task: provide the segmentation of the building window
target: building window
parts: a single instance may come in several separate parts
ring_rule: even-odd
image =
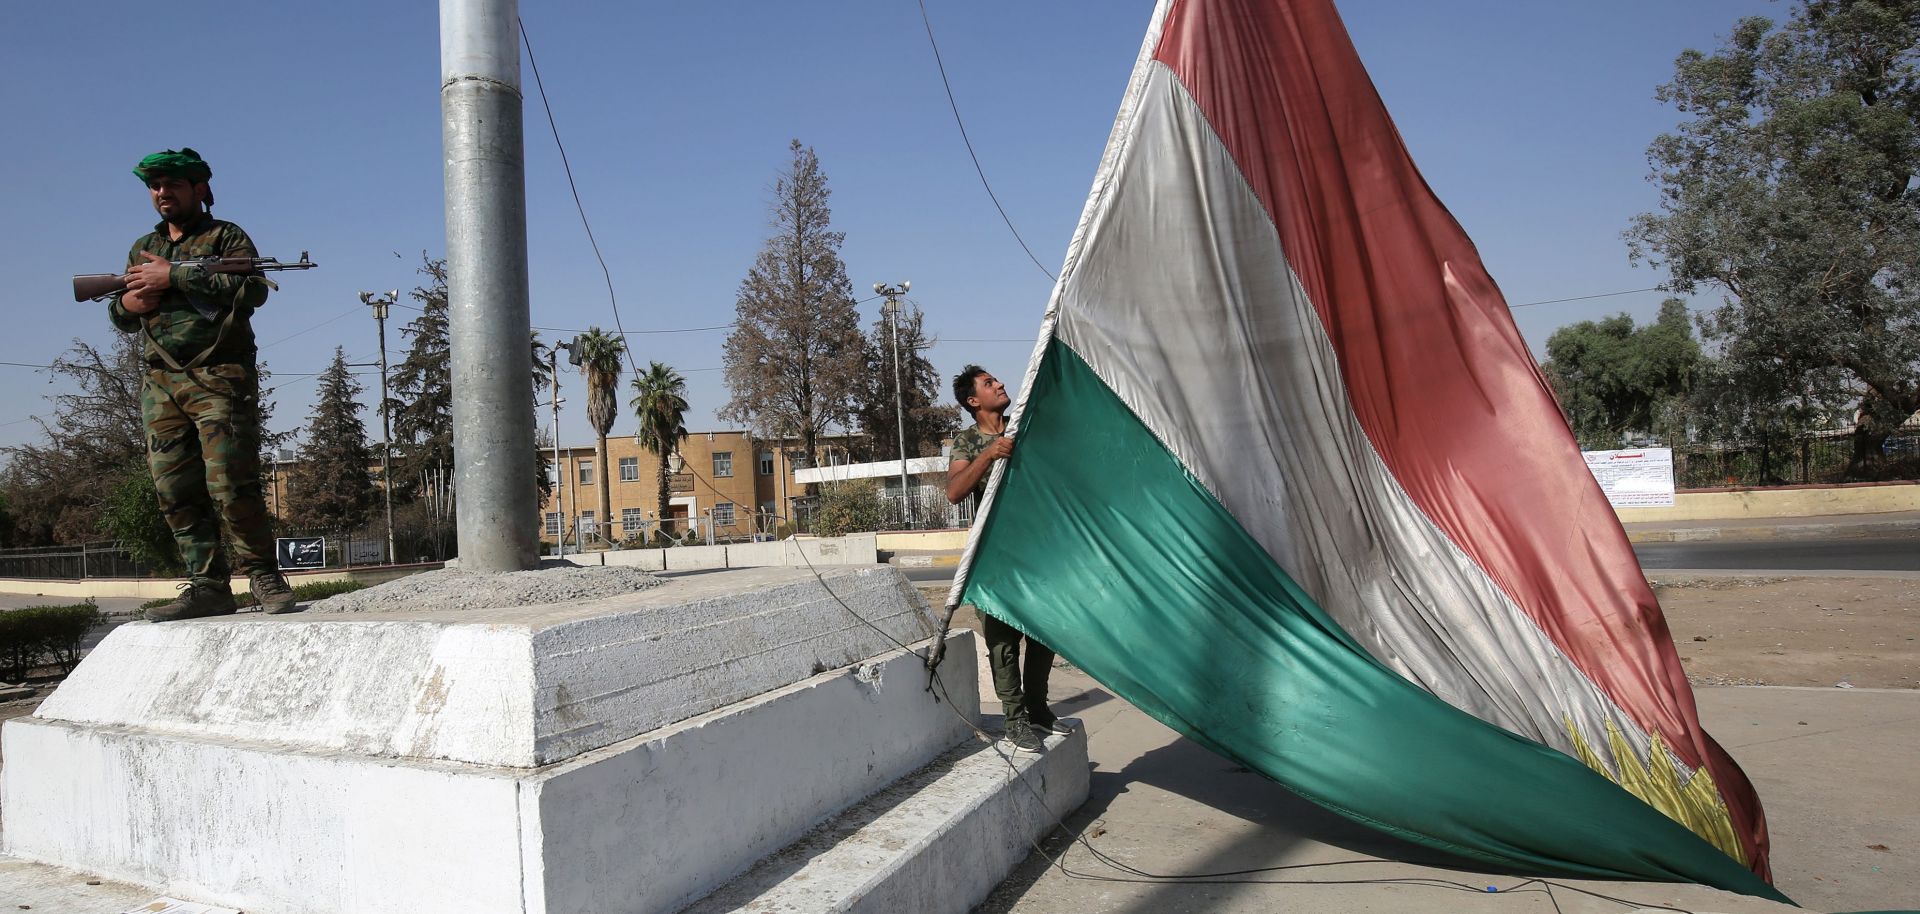
[[[590,485],[594,484],[594,474],[595,468],[593,460],[584,460],[577,461],[579,482],[580,485]]]
[[[621,532],[625,534],[643,533],[647,529],[642,508],[623,508],[621,516]]]
[[[560,534],[562,526],[562,514],[559,512],[549,512],[545,514],[545,535],[557,538]]]
[[[760,475],[772,475],[774,471],[774,458],[772,452],[760,452],[758,459],[758,463],[759,467],[758,471]]]
[[[731,452],[716,452],[712,454],[713,476],[717,478],[731,477],[733,473],[733,465]]]
[[[731,503],[723,503],[715,506],[712,511],[712,521],[715,528],[735,525],[735,506]]]
[[[639,475],[637,457],[621,457],[618,462],[619,476],[620,481],[625,482],[638,481]]]
[[[587,511],[581,513],[578,519],[578,533],[583,538],[597,535],[597,524],[594,511]]]

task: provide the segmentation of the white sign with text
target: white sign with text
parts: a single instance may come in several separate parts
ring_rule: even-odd
[[[1584,451],[1583,456],[1588,468],[1600,485],[1613,507],[1669,507],[1675,505],[1675,488],[1672,452],[1670,448],[1643,448],[1627,450]]]

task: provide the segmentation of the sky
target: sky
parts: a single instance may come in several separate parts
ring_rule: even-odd
[[[105,0],[62,4],[0,3],[0,105],[9,170],[0,243],[9,331],[0,342],[0,361],[43,366],[79,340],[112,343],[104,305],[71,302],[69,275],[119,270],[129,244],[157,220],[131,166],[150,151],[192,145],[213,165],[217,215],[245,227],[264,255],[290,260],[309,250],[319,269],[288,274],[253,323],[275,390],[275,431],[300,427],[336,346],[354,363],[377,362],[376,327],[358,292],[417,286],[420,255],[444,253],[437,4],[345,1],[322,4],[176,2],[162,6]],[[589,220],[607,260],[630,345],[641,362],[666,361],[689,379],[690,429],[723,430],[722,328],[733,319],[736,289],[768,233],[770,191],[794,137],[816,149],[831,185],[834,226],[855,292],[907,279],[938,343],[930,358],[946,377],[974,361],[1009,379],[1020,377],[1053,283],[1022,251],[984,191],[957,130],[915,1],[671,3],[522,3],[521,12]],[[1620,234],[1632,216],[1658,205],[1643,153],[1680,116],[1653,98],[1684,48],[1714,49],[1742,16],[1786,17],[1788,6],[1767,0],[1616,0],[1606,3],[1542,3],[1537,0],[1349,0],[1339,7],[1357,47],[1425,178],[1466,229],[1512,305],[1649,288],[1665,276],[1630,262]],[[959,108],[986,174],[1012,222],[1047,270],[1057,270],[1080,213],[1153,5],[1149,0],[925,0]],[[576,211],[533,76],[523,59],[531,313],[545,341],[615,324],[607,290]],[[60,386],[42,369],[0,364],[0,446],[33,442]],[[1650,321],[1664,295],[1651,291],[1515,309],[1516,321],[1537,355],[1558,326],[1622,312]],[[580,376],[563,367],[563,443],[590,444]],[[390,359],[404,358],[406,309],[387,327]],[[368,404],[377,396],[378,369],[360,368]],[[880,302],[859,305],[870,326]],[[613,434],[632,434],[630,413]]]

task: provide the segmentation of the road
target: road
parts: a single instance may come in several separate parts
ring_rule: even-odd
[[[1846,571],[1920,571],[1920,537],[1870,537],[1807,540],[1715,541],[1637,544],[1635,549],[1644,569]]]
[[[1639,544],[1634,547],[1644,569],[1812,571],[1920,571],[1920,537],[1865,537],[1809,540],[1715,541]],[[902,568],[911,581],[930,584],[951,581],[953,568]]]

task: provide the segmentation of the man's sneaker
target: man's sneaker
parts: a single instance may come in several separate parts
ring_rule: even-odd
[[[1074,731],[1065,722],[1050,714],[1045,716],[1030,716],[1030,722],[1032,727],[1041,738],[1053,735],[1069,735]]]
[[[1041,738],[1026,720],[1015,719],[1007,721],[1002,739],[1017,750],[1037,753],[1044,749],[1044,744]]]
[[[197,581],[180,585],[180,595],[171,602],[146,610],[144,616],[149,622],[164,622],[233,614],[236,610],[235,599],[229,587],[223,584]]]
[[[269,614],[278,614],[296,612],[301,609],[283,574],[276,570],[252,572],[249,576],[252,594],[264,613]]]

